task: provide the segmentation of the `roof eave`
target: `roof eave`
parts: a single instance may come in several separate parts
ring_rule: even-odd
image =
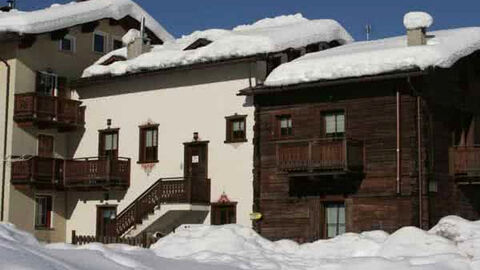
[[[341,85],[353,83],[366,82],[370,82],[384,80],[412,77],[427,75],[430,72],[427,70],[421,70],[417,68],[411,70],[386,73],[368,76],[357,77],[353,77],[331,80],[321,80],[313,82],[308,82],[289,85],[277,86],[267,86],[263,85],[250,88],[241,89],[237,95],[241,95],[250,96],[290,91],[309,88],[318,87],[324,87]]]

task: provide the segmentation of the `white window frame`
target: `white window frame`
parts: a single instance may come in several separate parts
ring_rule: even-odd
[[[71,53],[75,53],[76,51],[76,38],[74,36],[68,35],[64,35],[66,36],[62,39],[59,40],[59,50],[63,52]],[[71,50],[64,50],[62,47],[62,45],[63,39],[69,39],[71,42]]]
[[[92,34],[92,51],[95,53],[101,54],[105,54],[107,52],[108,44],[108,34],[104,32],[98,31],[94,31]],[[104,47],[102,52],[99,52],[95,50],[95,35],[98,35],[103,37],[104,39]]]
[[[55,206],[55,198],[54,194],[48,193],[37,193],[39,194],[34,194],[34,202],[33,221],[33,225],[35,230],[40,230],[44,229],[48,230],[52,230],[55,228],[54,224],[54,220],[55,210],[54,212]],[[37,197],[50,197],[51,199],[51,210],[50,223],[50,227],[40,228],[42,227],[37,227],[36,221],[37,213]]]

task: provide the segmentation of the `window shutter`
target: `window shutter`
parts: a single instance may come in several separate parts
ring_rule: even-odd
[[[229,119],[227,119],[226,124],[226,141],[231,141],[232,139],[232,132],[233,132],[232,128],[233,122]]]
[[[40,91],[41,83],[41,72],[37,71],[36,72],[36,76],[35,89],[37,92]]]
[[[57,85],[58,97],[67,98],[67,93],[66,89],[67,83],[67,79],[68,78],[59,76],[58,78],[57,76]]]

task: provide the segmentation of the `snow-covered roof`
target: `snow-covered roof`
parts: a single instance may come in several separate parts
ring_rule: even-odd
[[[263,19],[251,25],[238,26],[232,30],[214,29],[199,31],[162,45],[154,46],[151,52],[143,54],[136,58],[125,61],[117,62],[107,66],[101,64],[106,60],[114,55],[126,56],[126,49],[124,48],[114,51],[106,55],[84,71],[83,77],[88,77],[102,75],[121,75],[127,73],[134,73],[142,70],[154,70],[234,58],[281,51],[290,48],[296,48],[319,42],[337,41],[343,44],[353,42],[352,36],[337,22],[333,20],[308,20],[300,14],[281,16],[274,18]],[[183,50],[199,39],[204,39],[212,42],[205,46],[191,50]]]
[[[36,34],[48,32],[106,18],[112,18],[118,20],[123,18],[129,16],[139,21],[145,16],[146,25],[156,36],[164,41],[172,40],[173,38],[160,24],[138,5],[130,0],[92,0],[80,2],[71,2],[63,5],[59,4],[54,4],[49,7],[44,9],[26,12],[24,11],[12,10],[8,12],[0,12],[0,32],[14,32],[24,34]]]
[[[329,80],[376,75],[386,73],[416,69],[424,70],[431,67],[449,68],[461,58],[467,56],[480,48],[480,27],[474,27],[428,32],[429,37],[426,45],[420,46],[407,46],[407,36],[402,36],[372,41],[356,42],[331,49],[305,55],[291,62],[283,64],[274,70],[267,78],[265,82],[265,86],[280,86],[311,82]]]

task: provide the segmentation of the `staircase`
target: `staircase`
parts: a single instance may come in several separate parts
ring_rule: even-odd
[[[169,211],[199,211],[203,212],[208,211],[208,206],[210,202],[210,179],[206,179],[178,177],[172,178],[162,178],[157,181],[119,214],[114,220],[108,224],[108,231],[111,236],[136,236],[152,225]],[[168,206],[175,204],[182,204],[181,209],[174,209]]]

